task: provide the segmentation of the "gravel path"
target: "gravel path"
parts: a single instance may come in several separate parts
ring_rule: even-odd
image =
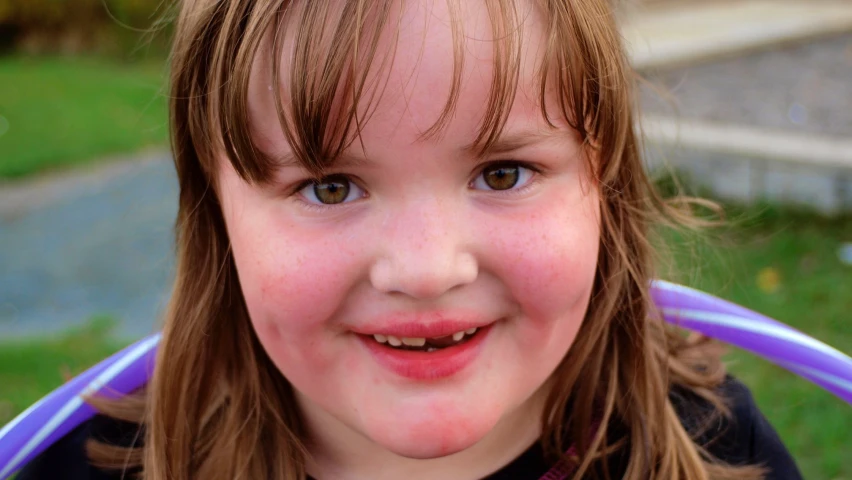
[[[697,66],[655,73],[645,73],[647,79],[675,96],[674,106],[650,88],[643,87],[642,102],[645,112],[714,121],[845,137],[852,137],[852,33],[811,42]]]
[[[130,161],[119,174],[93,179],[88,176],[72,181],[55,182],[36,186],[47,196],[45,189],[61,190],[61,195],[48,203],[27,208],[0,209],[0,337],[55,333],[86,321],[94,315],[105,314],[119,320],[118,334],[124,337],[136,338],[154,331],[159,314],[167,299],[173,266],[172,243],[172,225],[176,214],[177,182],[168,155],[146,161]]]

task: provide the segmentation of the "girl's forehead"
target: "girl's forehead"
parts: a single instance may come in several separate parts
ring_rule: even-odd
[[[508,99],[510,111],[506,127],[511,129],[513,121],[528,124],[532,116],[541,117],[537,72],[545,41],[541,14],[530,1],[516,1],[513,13],[488,8],[487,2],[452,0],[417,0],[393,3],[383,27],[374,38],[375,45],[358,45],[358,52],[344,52],[348,67],[364,73],[364,90],[357,108],[364,123],[360,128],[360,136],[381,140],[383,136],[418,138],[440,122],[449,102],[453,101],[452,116],[440,135],[448,140],[469,141],[476,137],[482,121],[495,99],[491,97],[493,84],[508,81],[496,65],[512,55],[519,56],[516,74],[518,83],[514,98]],[[273,45],[271,34],[256,57],[249,89],[249,111],[259,148],[264,151],[277,150],[282,136],[272,89],[278,88],[285,107],[291,99],[289,90],[294,81],[290,61],[297,53],[299,35],[321,27],[300,23],[303,4],[295,6],[282,23],[279,85],[271,85]],[[507,17],[515,30],[501,35],[511,35],[516,43],[506,42],[494,28]],[[325,57],[316,58],[316,68],[322,68],[328,62],[340,61],[338,53],[330,43]],[[335,42],[334,34],[316,34],[318,42]],[[375,28],[375,19],[366,14],[363,29]],[[338,95],[334,112],[346,101],[344,95]],[[330,19],[343,14],[342,10],[330,12]],[[375,53],[369,63],[366,59],[373,46]]]

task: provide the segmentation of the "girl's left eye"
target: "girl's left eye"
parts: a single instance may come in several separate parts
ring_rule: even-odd
[[[343,175],[332,175],[319,180],[308,183],[299,190],[299,194],[310,204],[326,206],[347,203],[361,198],[365,196],[365,192],[356,184],[347,177]]]
[[[501,163],[490,165],[483,169],[480,173],[471,183],[471,187],[480,190],[505,191],[519,188],[528,184],[535,173],[531,168],[523,166],[518,163]]]

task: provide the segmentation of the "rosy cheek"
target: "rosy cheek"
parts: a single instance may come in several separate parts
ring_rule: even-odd
[[[247,299],[260,318],[282,324],[291,324],[295,328],[302,327],[307,328],[330,317],[330,311],[324,310],[334,306],[346,290],[344,284],[346,276],[342,273],[352,261],[337,247],[321,241],[301,242],[282,235],[276,240],[266,242],[278,248],[270,248],[262,243],[262,238],[256,244],[260,253],[247,262],[250,266],[246,276],[248,281],[243,284]],[[295,249],[296,244],[303,248]]]
[[[269,305],[265,305],[267,315],[253,316],[252,321],[259,340],[267,353],[285,377],[296,383],[303,383],[311,378],[331,372],[334,368],[336,356],[321,339],[322,335],[322,324],[313,319],[302,316],[296,310],[286,315],[277,314],[269,309]],[[309,311],[304,315],[310,315]]]
[[[347,289],[341,270],[346,264],[346,259],[316,252],[281,249],[276,252],[256,243],[259,254],[237,263],[248,309],[259,338],[282,371],[289,370],[288,365],[301,363],[321,370],[327,368],[333,355],[329,345],[321,341],[327,333],[328,324]],[[321,242],[316,242],[317,250],[329,248]],[[268,242],[282,246],[285,242]],[[252,250],[243,245],[243,252]],[[332,249],[326,251],[341,251]]]
[[[567,211],[563,208],[544,208],[515,222],[513,231],[492,237],[503,239],[494,245],[501,250],[497,254],[512,261],[506,261],[501,275],[524,316],[524,321],[517,323],[513,338],[523,356],[535,351],[551,360],[561,357],[572,342],[583,319],[597,263],[597,253],[599,240],[597,222],[594,211]]]
[[[510,270],[505,277],[518,292],[516,296],[519,300],[530,299],[529,306],[536,310],[552,311],[559,305],[582,293],[580,291],[593,274],[597,259],[597,238],[594,231],[589,231],[566,228],[561,224],[551,220],[540,223],[536,226],[531,225],[516,237],[518,239],[511,248],[513,261],[508,263]]]

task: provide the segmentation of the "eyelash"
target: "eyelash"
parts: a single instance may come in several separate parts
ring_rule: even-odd
[[[539,177],[542,173],[541,169],[527,162],[511,160],[500,160],[487,163],[479,168],[476,174],[468,184],[470,187],[487,170],[491,168],[510,167],[516,167],[530,171],[531,177],[526,183],[516,188],[512,188],[505,190],[483,190],[491,194],[497,194],[503,196],[521,195],[525,193],[536,184]]]
[[[486,163],[479,168],[473,178],[467,183],[470,188],[482,174],[489,168],[510,167],[516,167],[529,170],[532,176],[525,184],[517,188],[512,188],[505,190],[482,190],[494,194],[498,194],[502,196],[511,195],[519,195],[524,193],[534,186],[542,172],[540,168],[523,161],[501,160]],[[315,180],[311,179],[299,183],[293,190],[291,195],[296,196],[305,208],[320,212],[324,212],[346,206],[353,201],[334,204],[326,204],[310,202],[303,198],[300,192],[306,188],[319,182]],[[344,177],[358,188],[364,191],[365,196],[369,195],[352,176],[344,174],[335,173],[323,178],[340,177]]]
[[[348,206],[352,201],[333,204],[314,203],[306,200],[301,193],[307,187],[314,185],[335,177],[342,177],[346,179],[357,188],[363,191],[365,197],[369,195],[366,190],[360,186],[360,182],[354,180],[352,176],[340,173],[336,173],[325,176],[319,181],[313,179],[301,181],[293,190],[291,195],[297,198],[304,208],[318,212],[326,212]]]

